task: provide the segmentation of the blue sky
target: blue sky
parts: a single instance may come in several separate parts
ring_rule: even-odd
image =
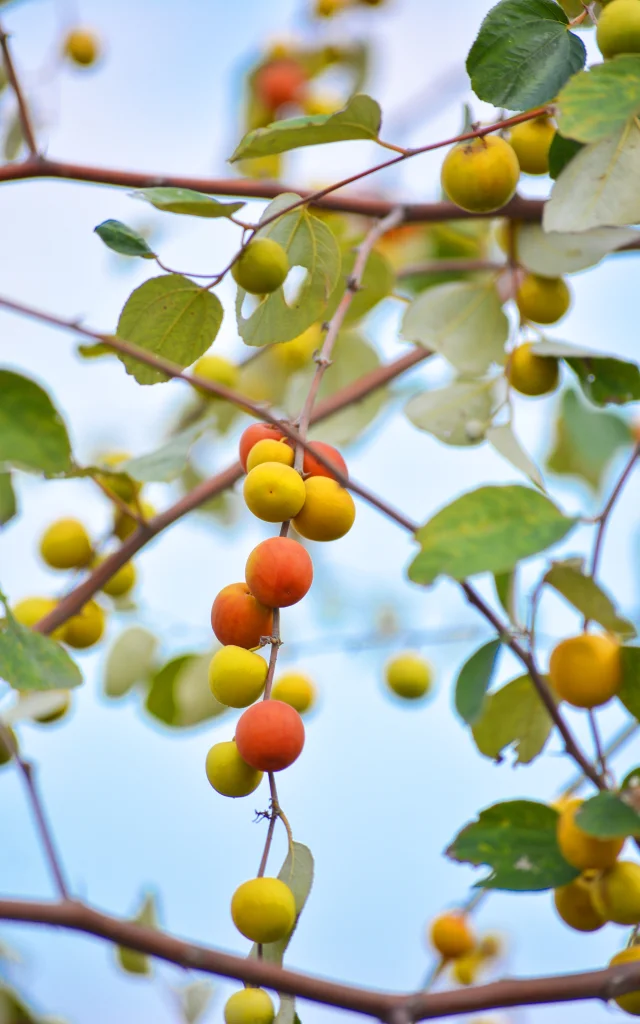
[[[448,582],[424,592],[404,580],[413,545],[394,525],[359,503],[356,526],[346,539],[314,553],[319,579],[316,595],[284,615],[284,640],[310,641],[293,663],[315,677],[321,695],[302,758],[279,779],[280,796],[297,839],[309,845],[316,859],[316,883],[286,961],[292,967],[366,985],[405,989],[417,986],[429,965],[423,930],[431,915],[463,899],[476,874],[441,857],[441,850],[478,808],[511,796],[551,797],[572,773],[556,746],[533,766],[515,771],[480,759],[450,707],[456,669],[488,632]],[[108,705],[100,695],[104,648],[81,657],[86,680],[71,717],[58,727],[22,729],[23,748],[38,764],[45,798],[74,891],[97,905],[126,916],[144,888],[158,891],[166,928],[241,954],[248,951],[228,916],[231,893],[258,868],[265,826],[253,823],[253,809],[267,804],[263,791],[245,801],[225,801],[208,787],[202,766],[210,743],[233,735],[232,719],[176,737],[149,723],[134,700]],[[242,73],[267,38],[310,31],[299,2],[208,2],[82,0],[78,14],[105,39],[106,60],[94,74],[66,72],[42,87],[36,70],[49,58],[61,24],[76,17],[73,3],[32,0],[5,12],[18,61],[41,115],[50,155],[80,162],[169,173],[226,175],[225,160],[237,140],[235,116]],[[60,182],[6,184],[0,192],[4,258],[1,293],[109,331],[129,293],[150,274],[147,264],[122,267],[92,234],[94,226],[108,217],[157,226],[168,265],[205,270],[222,265],[238,241],[233,225],[150,214],[123,191]],[[0,313],[0,359],[45,383],[65,414],[79,462],[106,448],[125,448],[137,455],[154,448],[184,398],[179,383],[141,389],[115,361],[80,362],[71,336]],[[24,957],[16,977],[40,1007],[75,1024],[134,1024],[146,1019],[165,1024],[178,1018],[167,986],[185,981],[183,972],[162,967],[150,983],[117,973],[109,947],[78,936],[3,926],[0,932]],[[158,632],[165,653],[208,649],[208,607],[221,586],[241,577],[246,554],[268,531],[247,516],[229,533],[194,516],[178,525],[140,555],[139,621]],[[367,11],[325,31],[330,39],[352,30],[372,38],[376,54],[370,91],[392,115],[433,82],[437,108],[443,75],[459,69],[488,4],[481,0],[444,5],[415,0],[389,0],[387,11]],[[450,450],[417,431],[401,416],[387,416],[347,453],[352,474],[418,520],[474,485],[518,480],[518,476],[488,449]],[[601,966],[621,944],[623,934],[613,925],[590,937],[568,932],[553,915],[549,897],[497,895],[485,902],[478,923],[508,936],[507,973],[541,973]],[[22,516],[0,536],[0,581],[12,600],[60,586],[37,559],[36,538],[57,515],[79,514],[97,535],[108,525],[107,505],[87,482],[40,482],[26,476],[19,487]],[[410,628],[465,632],[465,641],[424,647],[437,672],[436,696],[420,709],[399,706],[384,695],[381,679],[386,651],[322,652],[323,636],[366,633],[386,605]],[[555,337],[632,357],[633,255],[574,277],[574,308]],[[7,770],[0,779],[5,832],[0,849],[2,892],[48,896],[52,894],[18,779]],[[602,576],[628,613],[637,607],[637,513],[640,485],[636,477],[623,496],[607,537]],[[361,142],[293,157],[287,177],[293,183],[317,183],[319,161],[327,181],[374,160],[371,146]],[[408,163],[377,182],[409,198],[437,198],[438,153]],[[517,403],[518,431],[535,456],[547,448],[556,399]],[[412,143],[445,137],[458,129],[465,79],[456,95],[397,142]],[[587,1005],[498,1015],[496,1021],[597,1023],[609,1017],[607,1009]],[[399,310],[393,305],[372,318],[370,334],[389,359],[406,348],[397,339]],[[541,619],[544,632],[560,637],[578,626],[564,606],[550,599]],[[597,510],[584,491],[554,481],[553,494],[568,509]],[[240,348],[230,313],[216,344],[219,351],[234,356]],[[302,1024],[324,1024],[336,1012],[302,1003]],[[440,374],[429,366],[406,377],[403,393]],[[230,984],[219,981],[209,1021],[219,1021]],[[148,493],[160,509],[172,501],[172,489],[156,484]],[[210,455],[215,466],[225,465],[233,446],[223,442]],[[607,735],[623,720],[614,708],[602,714]],[[590,539],[585,529],[563,547],[572,554]],[[278,835],[271,864],[276,871],[286,852]],[[514,661],[503,659],[504,679],[518,673]],[[528,563],[523,578],[533,581],[541,566]],[[225,284],[220,294],[231,310],[232,288]],[[588,741],[583,719],[575,715],[576,730]],[[114,618],[108,627],[111,640],[123,625]],[[633,749],[618,762],[632,766]]]

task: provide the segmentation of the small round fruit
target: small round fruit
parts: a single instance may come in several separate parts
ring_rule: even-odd
[[[260,877],[245,882],[236,889],[231,902],[231,913],[234,924],[244,936],[254,942],[263,944],[277,941],[291,934],[296,918],[296,908],[294,896],[290,888],[278,878]]]
[[[476,982],[482,962],[482,958],[475,952],[455,959],[452,966],[452,975],[457,984],[464,986],[468,986],[472,985]]]
[[[67,645],[77,649],[85,649],[96,645],[102,637],[105,627],[105,613],[101,606],[93,600],[89,600],[80,611],[70,618],[64,626],[62,638]]]
[[[601,13],[597,24],[596,39],[599,48],[605,58],[612,58],[619,54],[640,52],[640,8],[637,0],[612,0]]]
[[[205,768],[208,781],[217,792],[224,796],[232,798],[238,798],[246,796],[255,791],[262,779],[263,773],[246,764],[238,753],[236,744],[234,740],[217,743],[211,747],[207,755]]]
[[[126,539],[139,528],[139,522],[132,516],[119,509],[115,511],[113,532],[116,537],[122,541]],[[143,500],[140,504],[140,510],[145,521],[152,519],[156,513],[154,506]],[[133,511],[137,512],[136,507]]]
[[[237,724],[235,737],[238,750],[244,761],[257,770],[269,772],[277,772],[289,767],[299,756],[304,746],[305,732],[301,718],[297,711],[289,705],[280,701],[269,699],[253,705],[242,714]]]
[[[9,726],[5,725],[4,730],[10,734],[9,742],[6,741],[4,736],[0,731],[0,767],[7,765],[11,760],[13,756],[13,747],[9,745],[13,740],[13,745],[17,750],[18,744],[17,738],[13,731]]]
[[[584,832],[575,822],[575,815],[583,801],[579,799],[571,799],[564,804],[559,814],[557,828],[557,837],[561,853],[567,862],[581,871],[592,869],[604,869],[613,867],[624,845],[624,839],[600,840]]]
[[[582,932],[590,932],[598,930],[606,923],[607,919],[595,906],[592,898],[594,882],[588,873],[567,884],[554,890],[553,897],[556,910],[561,919],[572,929]]]
[[[95,478],[126,502],[131,502],[140,491],[142,487],[141,483],[129,477],[124,472],[116,476],[104,474],[97,474]],[[129,452],[110,452],[100,458],[100,465],[107,469],[115,471],[131,459]]]
[[[264,605],[270,608],[288,607],[299,602],[309,592],[313,579],[313,563],[308,553],[301,544],[289,537],[272,537],[258,544],[249,555],[245,569],[245,580],[252,594]]]
[[[101,588],[102,591],[111,597],[115,598],[124,596],[130,592],[135,585],[136,579],[136,572],[135,567],[132,562],[126,562]],[[104,558],[100,558],[96,564],[104,561]]]
[[[275,1010],[272,1000],[264,989],[248,987],[235,992],[227,1001],[224,1007],[224,1018],[225,1024],[272,1024],[275,1017]]]
[[[233,645],[247,649],[258,647],[263,636],[271,636],[273,626],[272,619],[273,615],[271,607],[266,607],[255,598],[246,583],[234,583],[223,588],[215,598],[211,611],[211,623],[214,634],[223,645]]]
[[[513,350],[510,356],[506,372],[508,380],[512,387],[521,394],[531,397],[536,397],[553,392],[559,384],[559,371],[557,359],[550,357],[542,357],[532,352],[532,343],[523,343]]]
[[[549,150],[556,131],[554,126],[548,117],[543,116],[517,125],[512,128],[509,137],[509,142],[516,154],[521,170],[525,173],[533,175],[543,175],[549,172]]]
[[[385,670],[385,679],[388,687],[397,695],[407,700],[419,700],[429,693],[432,683],[432,670],[428,662],[417,653],[413,652],[407,652],[396,656],[387,663]]]
[[[40,552],[45,563],[53,568],[63,570],[84,567],[89,563],[93,553],[90,539],[82,523],[73,518],[59,519],[50,525],[42,536],[40,543]]]
[[[442,914],[435,918],[431,925],[430,932],[431,943],[438,953],[445,959],[452,959],[468,955],[475,949],[475,938],[466,915],[461,912],[452,912]]]
[[[250,451],[257,442],[263,439],[279,440],[285,437],[279,429],[271,424],[261,422],[252,424],[244,430],[241,436],[239,444],[239,457],[243,470],[247,472],[247,461]]]
[[[551,655],[549,667],[550,682],[558,697],[576,707],[590,709],[607,703],[617,692],[621,683],[621,658],[619,644],[612,636],[584,633],[560,642],[554,649]]]
[[[334,476],[330,469],[326,468],[312,453],[314,451],[318,453],[328,460],[335,468],[335,469],[346,477],[348,477],[348,469],[345,461],[340,453],[332,446],[324,442],[318,441],[311,445],[312,451],[304,451],[303,471],[306,476],[321,476],[334,479]]]
[[[593,886],[593,902],[598,911],[609,921],[621,925],[630,926],[640,924],[640,864],[629,861],[617,861],[613,867],[603,872]]]
[[[350,493],[335,480],[325,476],[310,476],[304,482],[306,497],[302,509],[293,520],[293,524],[300,535],[309,540],[328,542],[340,539],[348,533],[354,523],[356,514],[355,505]]]
[[[228,644],[216,652],[211,660],[208,671],[209,684],[213,696],[221,703],[233,708],[246,708],[258,699],[264,690],[268,667],[266,661],[259,655],[242,647]]]
[[[621,1009],[631,1015],[640,1016],[640,989],[639,989],[617,997],[614,1000]],[[632,945],[613,956],[608,965],[613,966],[626,963],[632,963],[640,961],[640,945]],[[619,2],[619,0],[613,0],[613,2]]]
[[[449,151],[442,165],[441,176],[442,187],[451,201],[468,212],[483,213],[492,212],[504,206],[514,196],[520,173],[520,168],[514,151],[506,141],[495,135],[488,136],[461,143]]]
[[[316,689],[311,679],[302,673],[294,672],[284,673],[274,684],[271,693],[273,699],[286,703],[295,709],[298,713],[303,714],[309,710],[315,702],[316,696]]]
[[[293,518],[303,507],[306,496],[305,485],[299,473],[291,467],[279,462],[266,462],[255,466],[248,474],[244,482],[243,493],[246,505],[256,517],[270,523],[282,522]]]
[[[522,317],[534,323],[546,325],[558,322],[567,312],[571,303],[571,297],[569,289],[564,279],[559,277],[551,278],[527,272],[516,293],[516,303]]]
[[[55,599],[46,597],[34,597],[22,599],[15,604],[12,608],[12,612],[17,621],[21,624],[30,628],[37,624],[40,620],[46,616],[55,609],[58,603]]]
[[[269,238],[258,238],[248,244],[231,268],[231,273],[238,286],[251,294],[262,295],[272,293],[284,283],[289,271],[289,261],[285,250],[275,241]]]
[[[239,368],[227,359],[218,355],[205,355],[198,360],[193,368],[193,374],[209,382],[233,389],[237,386],[239,377]],[[204,389],[198,388],[199,393],[208,398],[212,399],[216,397]]]
[[[321,18],[330,18],[340,12],[345,7],[345,0],[316,0],[314,11],[315,16]]]
[[[70,31],[67,35],[63,44],[64,55],[75,64],[82,67],[89,67],[95,63],[100,54],[100,44],[98,36],[90,30],[78,28]]]
[[[320,324],[314,324],[299,336],[289,341],[272,345],[270,349],[276,361],[286,370],[295,371],[303,368],[308,365],[316,351],[320,349],[322,342],[322,329]]]
[[[264,439],[257,442],[251,449],[247,458],[247,469],[249,472],[257,466],[267,462],[272,463],[281,463],[288,467],[292,467],[294,462],[294,452],[292,448],[282,440]]]
[[[270,111],[277,111],[280,107],[297,102],[301,99],[307,82],[307,75],[301,64],[295,59],[284,57],[280,59],[273,60],[258,70],[255,77],[255,88],[256,94],[261,103]]]
[[[483,936],[478,942],[477,948],[478,956],[482,959],[488,960],[498,958],[503,952],[504,948],[504,944],[500,935],[490,933]]]

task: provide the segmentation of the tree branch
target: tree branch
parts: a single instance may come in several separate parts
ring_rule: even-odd
[[[0,900],[0,920],[54,926],[85,933],[178,965],[206,973],[230,978],[391,1022],[397,1013],[410,1022],[524,1005],[536,1005],[597,999],[604,1001],[640,988],[640,963],[624,964],[602,970],[557,976],[507,980],[448,992],[398,994],[346,985],[285,969],[263,960],[236,956],[208,947],[181,940],[169,934],[104,914],[80,902],[64,901],[59,903],[13,900]]]
[[[38,154],[38,148],[28,105],[17,74],[9,44],[9,36],[0,24],[0,46],[8,79],[16,98],[19,118],[23,136],[31,155],[32,159],[36,164],[40,162]]]
[[[591,566],[591,576],[595,578],[598,568],[605,533],[608,522],[617,501],[625,485],[629,478],[640,455],[640,441],[634,447],[632,454],[614,488],[602,512],[598,518],[598,522]]]

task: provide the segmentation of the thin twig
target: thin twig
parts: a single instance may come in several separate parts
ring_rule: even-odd
[[[23,136],[32,158],[39,161],[38,148],[28,105],[18,77],[9,44],[9,36],[0,24],[0,46],[8,79],[16,98],[20,123]]]
[[[640,455],[640,442],[634,446],[632,454],[615,486],[602,512],[598,518],[598,522],[590,572],[592,577],[596,576],[606,528],[613,509]]]
[[[264,847],[257,875],[257,877],[263,877],[265,873],[269,855],[274,835],[276,822],[281,814],[274,773],[269,771],[268,777],[270,792],[270,812],[268,829]]]
[[[397,271],[396,278],[401,279],[418,275],[431,275],[454,272],[464,273],[469,272],[494,272],[503,270],[507,265],[503,262],[493,261],[485,259],[450,259],[434,260],[405,265]]]
[[[601,738],[596,716],[594,709],[590,708],[588,711],[588,715],[595,753],[600,772],[603,778],[606,778],[607,772],[607,766]]]

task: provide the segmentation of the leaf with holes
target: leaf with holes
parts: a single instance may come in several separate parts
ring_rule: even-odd
[[[148,245],[146,241],[138,232],[117,220],[110,219],[99,224],[94,230],[108,248],[122,255],[133,257],[149,258],[153,259],[155,255]]]
[[[503,400],[504,390],[504,377],[496,379],[460,379],[445,387],[425,391],[412,397],[405,407],[405,413],[412,424],[419,429],[431,434],[446,444],[457,446],[470,446],[482,443],[491,424],[494,413]]]
[[[499,638],[491,641],[480,648],[467,660],[460,670],[455,686],[455,709],[466,724],[472,724],[480,717],[487,692],[497,665],[497,661],[501,648],[501,642]]]
[[[640,837],[640,815],[622,798],[611,792],[602,792],[585,801],[579,808],[576,814],[575,821],[577,826],[590,835],[603,840],[621,838],[629,836]]]
[[[549,738],[553,727],[552,719],[542,702],[529,676],[525,675],[511,681],[486,697],[481,716],[473,723],[472,734],[478,750],[486,757],[499,762],[503,760],[503,751],[512,746],[516,755],[515,764],[529,764],[541,753]]]
[[[610,597],[590,576],[585,574],[572,562],[556,562],[545,574],[544,580],[567,600],[583,616],[600,624],[607,630],[627,638],[636,636],[636,632],[633,624],[619,615]]]
[[[261,346],[290,340],[298,336],[315,322],[324,318],[329,301],[339,279],[341,263],[339,247],[330,229],[303,206],[284,214],[260,232],[260,237],[270,237],[285,249],[291,267],[303,267],[308,274],[289,303],[282,287],[262,299],[247,318],[242,313],[246,293],[239,287],[236,303],[238,330],[245,343],[252,346]],[[300,199],[294,194],[283,194],[271,203],[263,213],[261,223],[287,208]]]
[[[188,188],[170,187],[152,187],[132,193],[133,197],[147,202],[159,210],[176,214],[195,216],[207,218],[230,218],[244,206],[245,202],[222,203],[208,195]]]
[[[172,361],[182,368],[189,366],[208,349],[216,337],[223,318],[222,306],[217,296],[178,274],[168,274],[148,280],[133,292],[123,308],[117,327],[117,336],[124,341],[130,342],[150,353]],[[140,384],[148,385],[168,380],[165,373],[142,363],[131,356],[118,354],[126,369]]]
[[[606,470],[615,454],[622,448],[630,444],[631,439],[629,427],[621,418],[609,412],[601,411],[589,407],[574,391],[568,390],[563,393],[560,414],[556,422],[554,447],[547,459],[547,469],[554,474],[578,477],[596,492],[599,488]]]
[[[6,370],[0,370],[0,468],[16,467],[51,474],[63,473],[71,468],[71,452],[69,439],[64,422],[45,391],[32,380]]]
[[[640,55],[629,53],[618,55],[615,59],[596,64],[589,69],[573,76],[559,94],[557,101],[557,116],[558,128],[562,135],[583,143],[593,143],[609,137],[615,132],[619,132],[631,118],[640,114]]]
[[[277,877],[288,885],[293,893],[296,907],[296,921],[291,932],[287,937],[272,943],[262,944],[262,958],[268,962],[281,965],[286,949],[290,942],[312,887],[314,874],[314,861],[310,850],[304,845],[294,841],[290,846],[286,859]],[[258,957],[258,947],[254,943],[249,956]]]

